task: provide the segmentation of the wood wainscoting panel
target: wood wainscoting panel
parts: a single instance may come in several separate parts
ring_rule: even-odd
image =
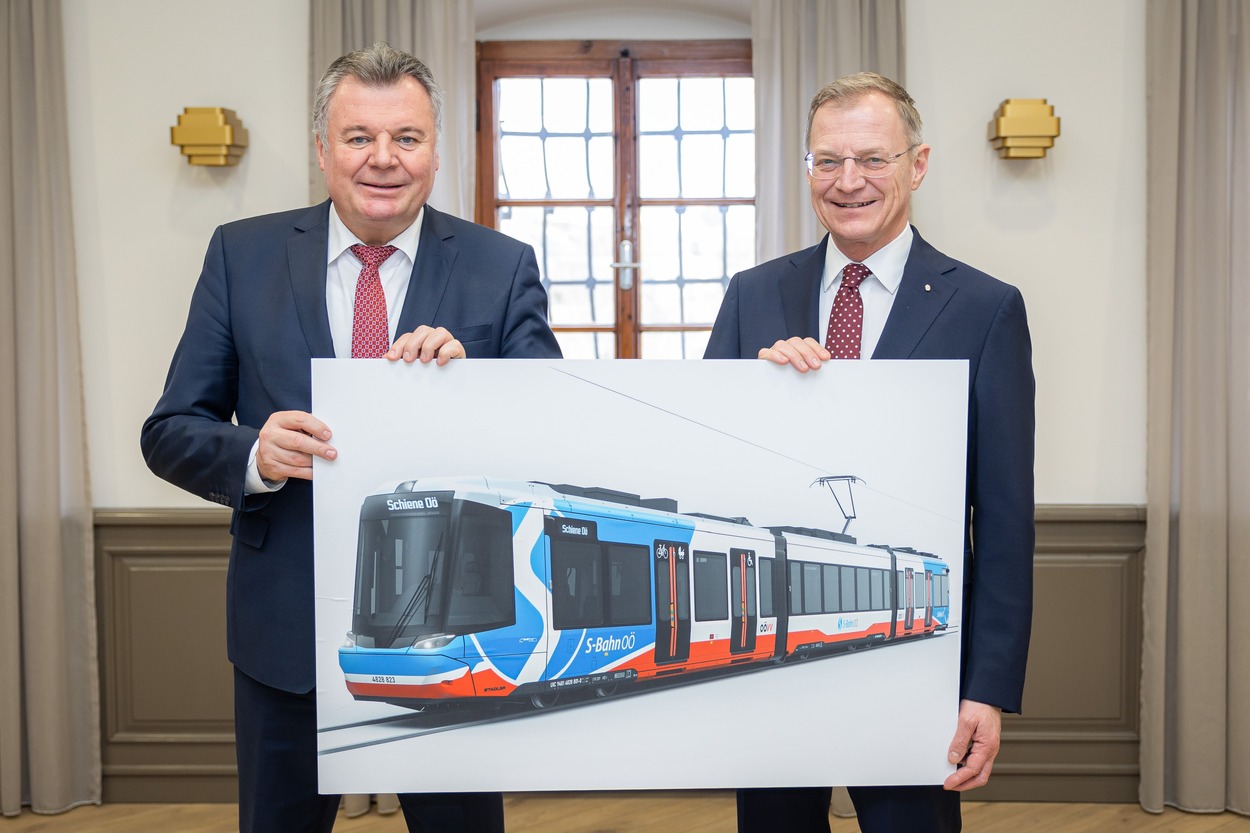
[[[95,525],[103,722],[104,796],[107,802],[207,802],[235,800],[231,670],[225,655],[225,581],[229,550],[229,511],[209,510],[97,511]],[[1144,506],[1040,506],[1037,511],[1034,624],[1023,716],[1005,716],[1002,748],[990,785],[967,797],[979,800],[1136,802],[1138,777],[1138,706],[1141,627],[1141,580],[1145,535]]]
[[[1037,534],[1033,628],[1022,715],[1004,716],[1003,745],[989,785],[969,797],[1013,801],[1137,802],[1142,595],[1145,530],[1144,506],[1039,506],[1036,513]]]
[[[97,594],[101,670],[104,795],[105,801],[236,801],[236,776],[234,758],[232,670],[226,656],[224,622],[226,577],[230,545],[228,512],[208,509],[134,512],[98,511],[95,519]]]

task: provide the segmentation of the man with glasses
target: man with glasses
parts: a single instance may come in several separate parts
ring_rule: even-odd
[[[859,73],[833,81],[816,95],[809,109],[806,164],[813,208],[829,233],[819,245],[743,271],[731,280],[704,358],[759,358],[803,372],[816,371],[830,359],[968,359],[969,407],[961,702],[948,760],[959,768],[942,785],[849,787],[863,833],[960,831],[959,793],[986,784],[999,748],[1002,711],[1020,711],[1032,611],[1034,395],[1030,339],[1020,291],[937,251],[908,223],[911,196],[927,173],[930,147],[922,142],[920,117],[908,92],[876,73]],[[738,795],[739,833],[828,831],[829,788],[741,789]]]

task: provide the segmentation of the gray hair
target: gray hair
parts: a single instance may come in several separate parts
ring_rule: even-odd
[[[384,88],[397,84],[406,76],[413,78],[421,84],[430,98],[437,133],[441,135],[443,94],[427,65],[411,54],[395,49],[382,41],[372,46],[349,53],[335,60],[329,67],[316,86],[313,109],[313,131],[324,144],[328,144],[328,108],[331,97],[343,79],[350,77],[369,87]]]
[[[895,103],[909,146],[922,144],[922,122],[914,101],[908,92],[900,85],[888,78],[873,72],[860,72],[837,79],[820,90],[813,99],[810,106],[804,143],[810,145],[810,136],[815,114],[824,105],[832,102],[835,108],[849,106],[871,93],[881,93]]]

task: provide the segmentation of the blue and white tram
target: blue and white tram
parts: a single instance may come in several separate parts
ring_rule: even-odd
[[[353,697],[411,706],[520,697],[540,706],[552,703],[562,690],[581,687],[607,696],[621,683],[660,678],[678,680],[703,671],[749,666],[933,634],[949,623],[949,566],[936,556],[906,548],[863,546],[844,534],[796,527],[758,528],[744,520],[678,513],[676,502],[602,489],[529,482],[500,482],[479,477],[412,480],[365,498],[361,510],[352,628],[338,658]]]

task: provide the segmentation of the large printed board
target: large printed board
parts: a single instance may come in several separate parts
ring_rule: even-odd
[[[805,375],[760,362],[463,361],[445,367],[318,359],[313,368],[314,412],[332,428],[339,458],[315,465],[316,627],[320,780],[322,792],[633,789],[840,784],[939,783],[953,770],[944,758],[957,715],[967,409],[966,362],[836,362]]]

